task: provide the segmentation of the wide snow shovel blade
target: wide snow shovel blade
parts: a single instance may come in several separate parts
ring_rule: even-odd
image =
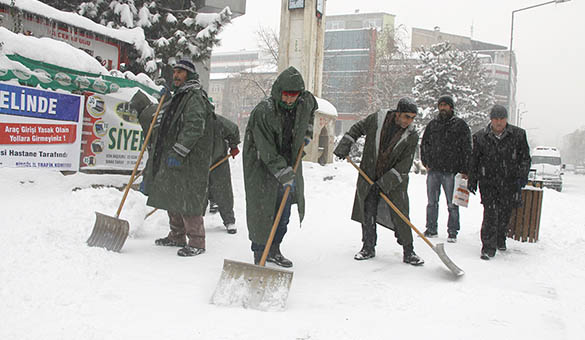
[[[277,227],[286,203],[291,187],[287,186],[285,190],[262,255],[259,265],[245,263],[225,259],[219,282],[210,302],[219,305],[238,305],[249,308],[267,311],[272,310],[283,310],[286,306],[286,302],[292,281],[293,271],[269,268],[265,267],[266,260],[276,232]],[[295,174],[301,160],[304,148],[304,143],[299,150],[293,170]]]
[[[462,276],[465,272],[456,265],[447,255],[444,249],[444,244],[433,245],[410,221],[390,200],[383,192],[380,192],[380,195],[386,202],[402,220],[424,240],[435,252],[451,272],[457,276]],[[358,170],[360,174],[370,185],[374,184],[374,183],[361,168],[360,168],[348,157],[346,157],[347,161],[352,164],[352,166]]]
[[[137,176],[137,171],[150,137],[157,118],[165,98],[164,94],[160,99],[159,103],[142,146],[141,151],[137,159],[129,181],[126,186],[121,202],[114,218],[110,216],[96,212],[96,219],[92,233],[87,241],[88,246],[105,248],[108,250],[119,252],[127,239],[129,231],[129,224],[126,220],[119,219],[120,214],[132,184]]]
[[[217,305],[230,306],[242,306],[245,308],[255,309],[265,311],[276,311],[285,309],[288,296],[294,272],[290,271],[256,265],[225,259],[220,279],[210,302]]]
[[[92,233],[86,243],[90,246],[106,248],[108,250],[119,252],[123,246],[129,234],[129,223],[125,220],[108,216],[95,211],[96,215],[96,221]]]
[[[444,248],[444,243],[440,243],[436,245],[432,247],[432,248],[439,257],[444,264],[457,276],[461,276],[465,274],[463,270],[458,267],[447,255]]]

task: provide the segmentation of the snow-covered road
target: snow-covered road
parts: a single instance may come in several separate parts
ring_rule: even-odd
[[[206,216],[207,253],[194,258],[177,258],[175,248],[155,247],[152,241],[168,232],[165,212],[158,212],[144,222],[143,217],[149,210],[142,194],[131,191],[121,217],[131,222],[131,234],[120,254],[85,246],[95,220],[94,211],[114,214],[122,194],[114,188],[91,188],[92,184],[121,185],[129,176],[78,174],[64,177],[60,173],[15,169],[0,169],[0,321],[0,339],[312,339],[383,339],[396,338],[423,339],[580,339],[585,332],[581,317],[585,314],[585,256],[585,176],[567,174],[562,194],[545,188],[539,243],[508,241],[508,251],[487,262],[479,259],[482,208],[477,197],[473,197],[469,208],[461,209],[462,228],[458,244],[445,243],[447,254],[467,273],[461,279],[455,279],[426,244],[417,238],[414,250],[427,261],[423,267],[412,267],[401,263],[401,250],[390,231],[380,227],[376,258],[362,262],[353,261],[353,254],[360,249],[361,229],[350,217],[357,172],[347,163],[337,162],[324,167],[304,162],[307,187],[307,213],[301,229],[295,212],[281,250],[294,261],[294,277],[286,311],[266,312],[210,305],[209,301],[219,277],[224,259],[252,262],[245,224],[245,205],[240,159],[231,160],[239,231],[235,236],[226,234],[218,215]],[[420,229],[424,229],[426,197],[425,176],[412,174],[410,188],[412,222]],[[439,237],[432,242],[446,242],[446,207],[441,201]]]

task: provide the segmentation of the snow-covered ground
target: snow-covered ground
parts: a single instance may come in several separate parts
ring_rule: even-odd
[[[305,162],[307,213],[301,229],[295,212],[282,248],[284,254],[294,261],[294,276],[286,311],[264,312],[236,307],[220,307],[209,303],[225,259],[252,262],[245,224],[245,206],[241,162],[240,157],[231,161],[239,232],[235,235],[227,235],[218,215],[206,215],[207,253],[193,258],[178,258],[175,248],[155,247],[152,240],[167,234],[168,222],[165,212],[158,212],[144,222],[143,216],[152,209],[145,206],[145,196],[132,190],[120,217],[130,221],[131,234],[120,254],[85,245],[95,222],[94,210],[113,216],[123,194],[117,189],[92,185],[122,185],[130,176],[80,174],[64,176],[57,172],[1,168],[0,174],[0,340],[43,339],[300,339],[582,339],[585,329],[582,321],[585,314],[585,176],[567,174],[562,194],[545,188],[539,243],[508,242],[509,250],[488,261],[479,260],[482,209],[478,197],[473,197],[469,208],[461,209],[462,230],[457,244],[444,243],[448,256],[467,273],[458,280],[447,270],[433,251],[418,237],[415,241],[415,251],[427,262],[420,268],[401,263],[402,252],[390,231],[380,227],[376,259],[359,262],[352,257],[360,248],[361,229],[350,217],[357,172],[348,163],[338,162],[323,167]],[[425,176],[412,174],[410,188],[412,222],[424,230],[426,197]],[[433,243],[446,242],[446,206],[441,202],[439,238]]]

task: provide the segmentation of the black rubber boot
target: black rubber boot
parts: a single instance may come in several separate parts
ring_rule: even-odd
[[[183,257],[190,257],[202,254],[205,252],[205,249],[188,246],[186,246],[178,250],[177,255]]]
[[[359,261],[369,259],[375,257],[375,248],[365,243],[364,243],[362,248],[359,252],[354,255],[354,259]]]
[[[415,254],[414,249],[412,244],[408,245],[403,246],[404,251],[403,262],[409,264],[416,266],[420,266],[420,265],[424,264],[424,260],[422,260],[419,256]]]
[[[186,240],[180,241],[175,240],[167,236],[167,237],[162,238],[158,239],[155,240],[155,245],[161,246],[176,247],[184,247],[186,244]]]
[[[271,262],[276,264],[279,266],[288,268],[293,266],[292,261],[291,261],[283,256],[280,251],[280,244],[273,243],[273,244],[268,254],[267,261],[267,262]]]

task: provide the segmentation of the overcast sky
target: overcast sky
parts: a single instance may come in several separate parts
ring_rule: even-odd
[[[515,13],[514,47],[518,60],[518,82],[517,101],[526,112],[520,125],[527,130],[529,137],[534,143],[560,145],[560,137],[579,128],[585,128],[585,30],[585,0],[574,0],[560,4],[551,4]],[[384,12],[396,15],[396,25],[405,25],[409,31],[413,27],[432,29],[437,26],[446,33],[470,36],[473,27],[473,39],[508,46],[510,39],[511,11],[546,2],[537,0],[451,0],[447,1],[433,0],[326,0],[326,14],[348,14],[358,10],[362,13],[369,12]],[[221,34],[222,46],[215,50],[224,52],[258,48],[254,33],[261,25],[278,29],[280,13],[280,0],[247,0],[246,14],[235,19]]]

